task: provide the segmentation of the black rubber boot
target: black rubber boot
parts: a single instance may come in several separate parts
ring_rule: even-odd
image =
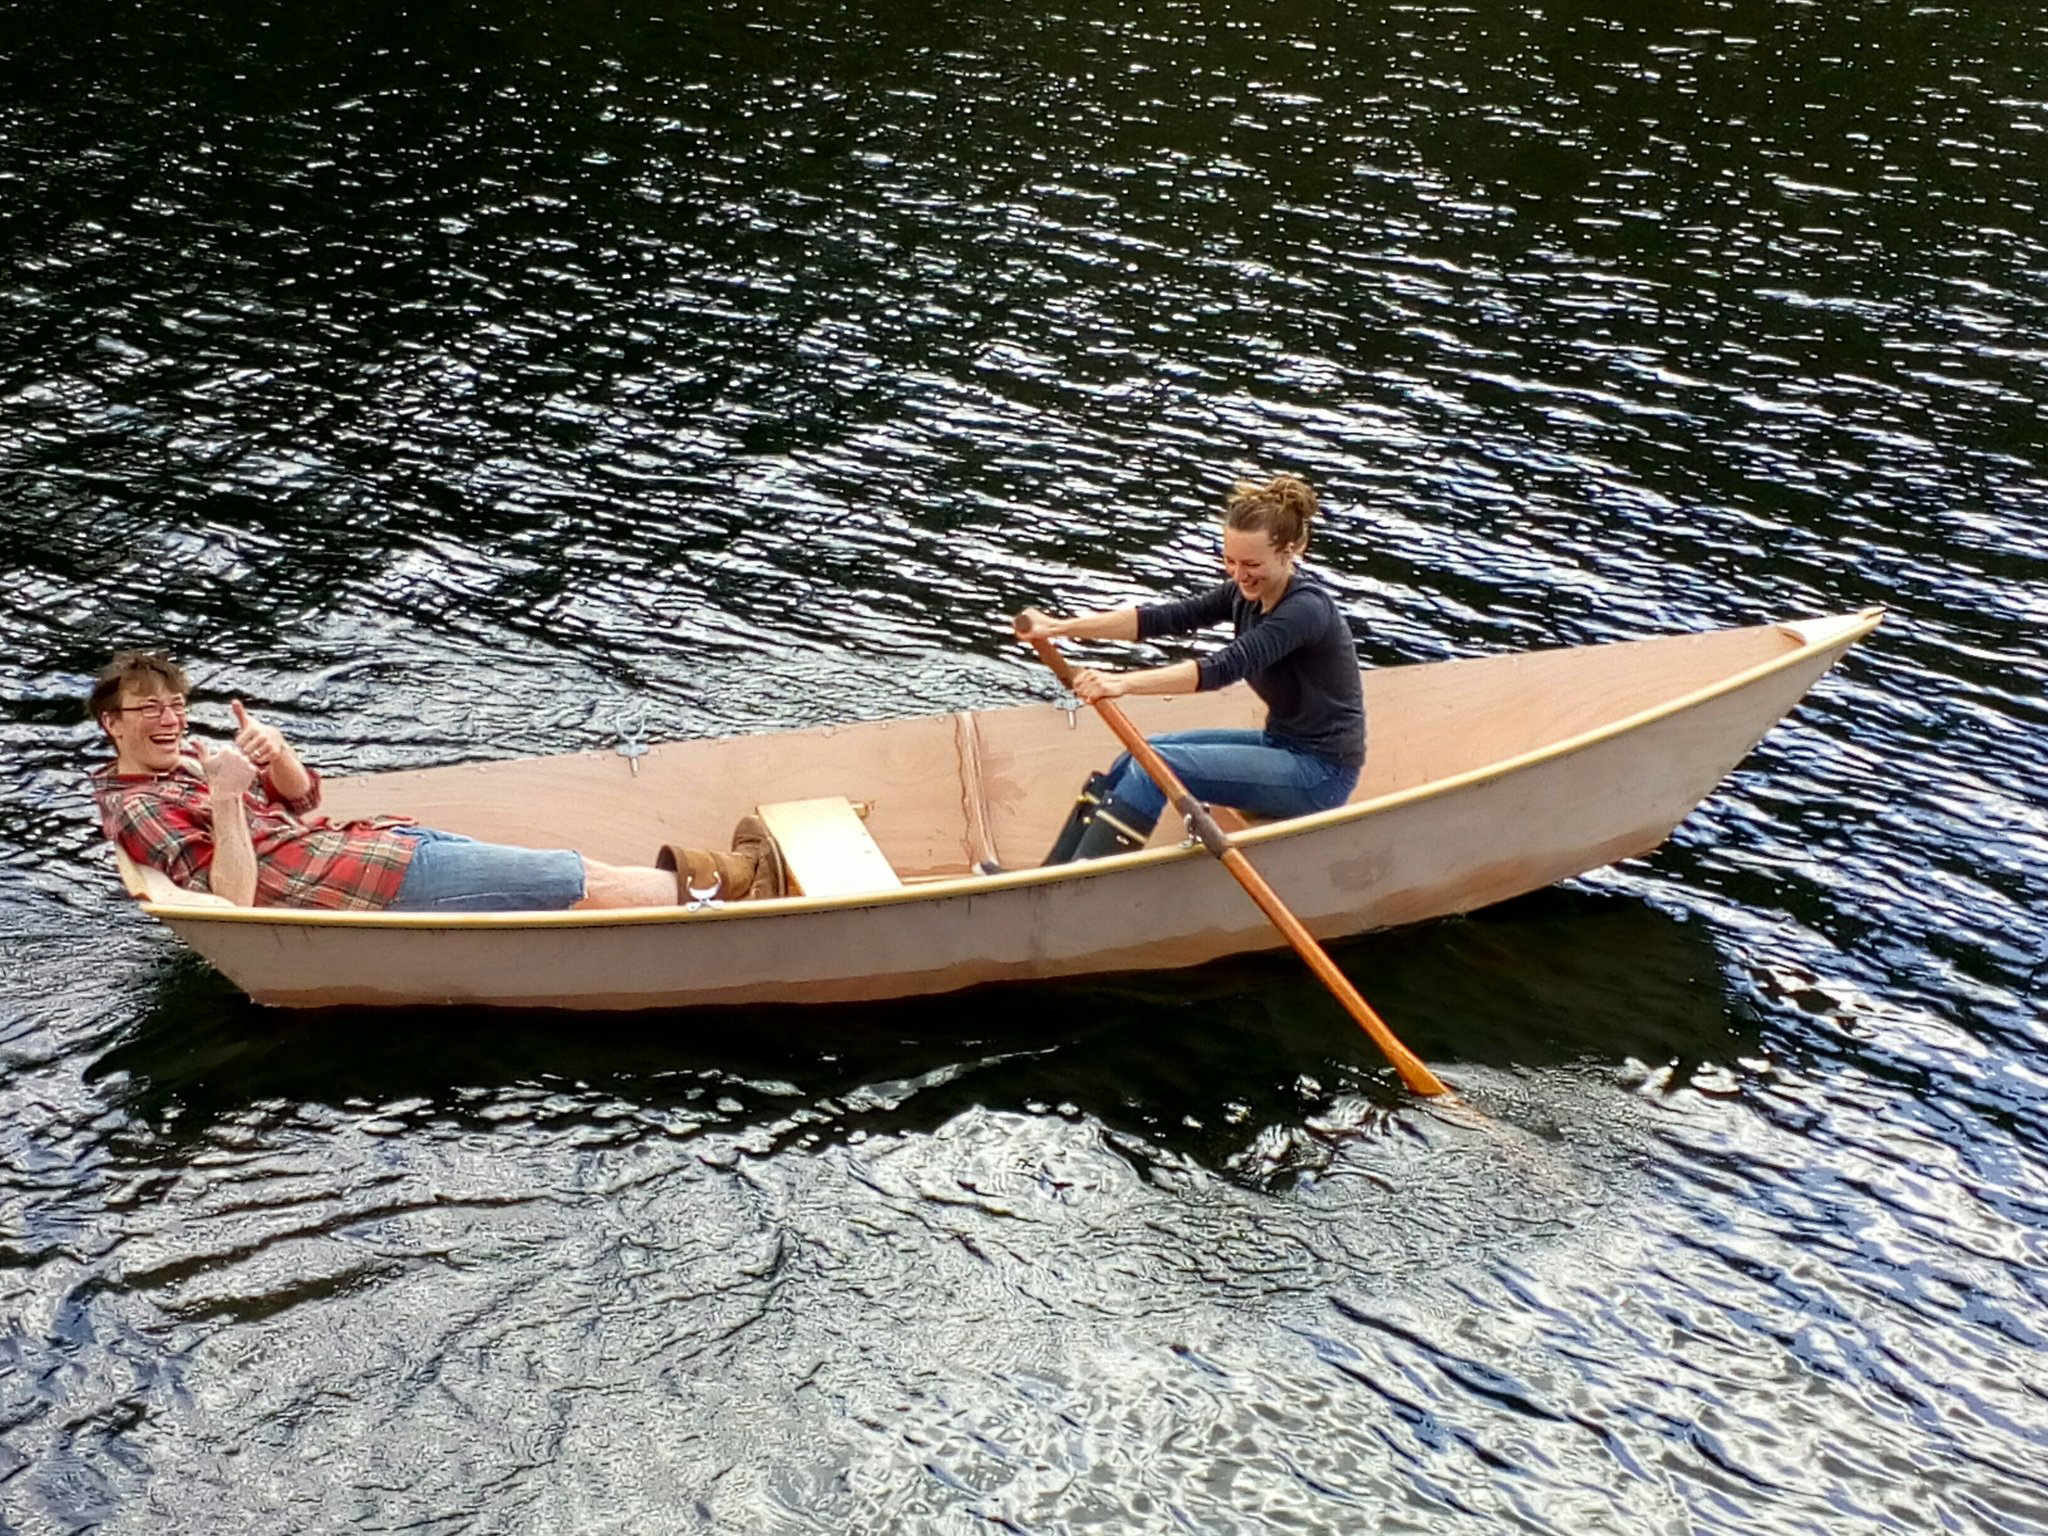
[[[1122,802],[1114,801],[1098,810],[1083,831],[1073,851],[1073,859],[1078,861],[1137,851],[1145,846],[1154,825],[1131,813]]]
[[[1107,774],[1098,772],[1090,775],[1061,829],[1051,849],[1041,862],[1045,865],[1064,863],[1072,859],[1083,834],[1107,796],[1112,781]]]

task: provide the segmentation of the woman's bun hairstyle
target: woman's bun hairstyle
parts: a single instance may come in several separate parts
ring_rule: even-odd
[[[1262,484],[1239,482],[1225,502],[1225,526],[1235,530],[1264,532],[1276,549],[1306,544],[1311,521],[1320,509],[1315,492],[1302,479],[1283,473]]]

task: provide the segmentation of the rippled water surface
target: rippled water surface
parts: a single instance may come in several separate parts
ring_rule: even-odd
[[[2048,1140],[2043,1134],[2048,326],[2046,23],[2026,5],[1326,5],[824,5],[17,6],[0,57],[0,559],[7,768],[0,778],[0,1531],[2048,1531]],[[243,695],[337,772],[604,745],[631,710],[673,738],[1027,700],[1045,683],[997,627],[1012,607],[1107,605],[1207,577],[1218,496],[1235,475],[1289,468],[1321,487],[1330,513],[1313,552],[1379,664],[1867,607],[1890,616],[1656,857],[1472,918],[1347,944],[1339,960],[1466,1105],[1414,1101],[1290,960],[853,1010],[593,1018],[257,1011],[126,907],[96,841],[79,772],[98,750],[78,700],[107,650],[147,641],[188,659],[207,727]]]

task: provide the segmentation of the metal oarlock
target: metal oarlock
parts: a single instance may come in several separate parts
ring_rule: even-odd
[[[1068,728],[1072,730],[1077,728],[1077,716],[1082,707],[1081,701],[1072,691],[1063,688],[1054,697],[1054,706],[1066,712]]]
[[[646,754],[649,749],[644,740],[646,710],[642,705],[628,721],[623,710],[615,717],[614,727],[621,738],[615,752],[627,759],[633,776],[637,777],[638,759]]]
[[[1176,807],[1181,810],[1184,827],[1184,837],[1181,847],[1203,846],[1219,856],[1228,840],[1214,822],[1214,807],[1205,802],[1194,801],[1191,797]]]
[[[1411,1091],[1427,1097],[1444,1094],[1448,1088],[1392,1034],[1304,925],[1256,871],[1242,850],[1234,846],[1164,760],[1110,698],[1099,698],[1093,707],[1170,803],[1194,823],[1198,838],[1223,864],[1346,1011],[1374,1040]],[[1072,667],[1054,644],[1040,636],[1030,636],[1028,642],[1063,685],[1071,685]],[[1090,835],[1102,824],[1117,825],[1106,809],[1089,826]],[[1075,857],[1088,858],[1093,850],[1077,846]]]

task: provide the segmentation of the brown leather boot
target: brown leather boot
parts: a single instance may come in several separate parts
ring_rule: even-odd
[[[754,900],[787,896],[789,885],[786,866],[779,848],[760,817],[748,814],[736,824],[732,841],[734,856],[750,859],[753,863],[751,882],[744,895]]]
[[[694,899],[692,892],[712,892],[712,899],[727,901],[743,900],[752,895],[757,879],[756,859],[750,853],[720,852],[677,845],[664,845],[658,852],[655,863],[657,868],[677,872],[678,902],[686,904]]]
[[[704,891],[716,887],[715,899],[727,901],[781,897],[789,893],[787,871],[779,849],[760,816],[747,815],[735,826],[730,853],[665,844],[656,857],[656,868],[677,871],[680,902],[689,902],[691,890]]]

